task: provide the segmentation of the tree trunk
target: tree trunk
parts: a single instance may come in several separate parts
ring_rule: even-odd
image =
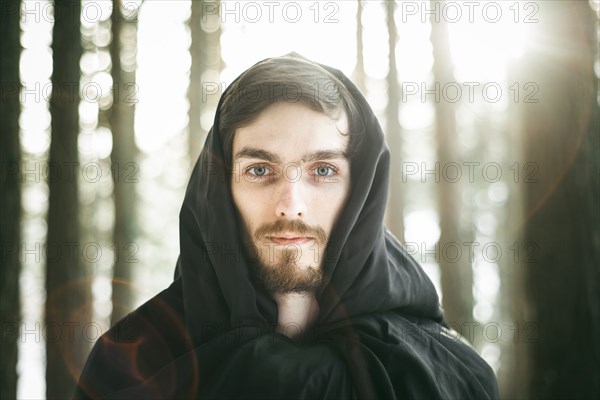
[[[387,78],[388,96],[388,102],[386,110],[386,130],[387,140],[390,150],[391,161],[390,192],[386,217],[388,226],[391,232],[397,237],[400,242],[404,242],[404,237],[403,194],[401,170],[402,156],[402,132],[399,121],[400,87],[398,81],[396,61],[396,53],[395,49],[397,42],[397,31],[394,16],[395,8],[396,10],[395,2],[391,1],[386,3],[387,25],[389,38],[388,42],[389,52],[389,70]]]
[[[356,43],[357,59],[356,64],[353,75],[353,81],[356,85],[359,90],[360,90],[366,95],[365,73],[364,68],[363,43],[363,31],[362,16],[363,0],[357,0],[356,5],[357,9],[356,20]]]
[[[0,147],[0,172],[1,176],[0,199],[0,318],[2,324],[2,336],[0,340],[0,398],[5,399],[16,398],[17,376],[16,367],[17,363],[20,314],[19,287],[20,259],[20,246],[21,188],[19,130],[20,103],[19,99],[20,81],[19,77],[20,37],[19,13],[20,1],[14,0],[2,4],[3,20],[0,26],[0,44],[1,48],[0,61],[0,85],[2,105],[0,109],[0,136],[2,143]]]
[[[455,113],[454,103],[442,99],[435,104],[438,174],[437,192],[441,234],[438,244],[438,250],[443,298],[443,303],[446,319],[451,324],[460,326],[464,323],[472,320],[473,301],[472,288],[472,272],[468,257],[455,257],[450,251],[455,245],[462,249],[462,243],[469,240],[461,240],[459,232],[459,224],[461,191],[459,182],[453,182],[442,173],[446,165],[458,159]],[[449,48],[447,24],[442,17],[439,22],[431,21],[432,29],[431,38],[434,58],[433,69],[434,80],[442,87],[453,80],[452,62]],[[437,9],[441,9],[443,4],[437,4]],[[437,3],[432,1],[431,8]]]
[[[113,93],[113,104],[110,111],[109,121],[113,139],[113,146],[111,156],[111,167],[114,186],[115,223],[114,230],[115,261],[113,270],[111,326],[132,311],[134,301],[131,286],[131,264],[123,255],[135,242],[137,234],[136,201],[136,178],[131,178],[129,172],[134,170],[137,155],[134,132],[135,97],[131,95],[135,89],[135,73],[136,65],[134,55],[136,51],[137,22],[127,21],[121,11],[121,0],[113,0],[112,29],[112,41],[110,47],[112,63]]]
[[[54,167],[57,175],[49,176],[49,199],[46,262],[46,289],[45,320],[47,361],[46,380],[47,397],[51,399],[72,397],[75,383],[89,350],[90,340],[85,336],[89,318],[89,284],[81,256],[78,214],[79,209],[77,180],[79,176],[77,139],[79,128],[78,116],[81,44],[80,39],[80,3],[67,0],[56,0],[52,50],[53,54],[52,93],[50,104],[52,134],[48,166]]]
[[[220,7],[213,2],[209,2],[202,0],[192,1],[192,11],[189,23],[192,40],[190,50],[192,61],[191,66],[190,83],[188,94],[190,104],[189,115],[189,157],[192,168],[197,159],[207,134],[206,130],[202,128],[201,123],[202,114],[215,109],[218,101],[217,91],[221,89],[219,76],[223,63],[221,59],[220,42],[221,29],[219,12]],[[210,7],[216,7],[214,14]]]
[[[565,2],[540,2],[538,34],[526,61],[528,76],[539,88],[539,102],[525,104],[524,134],[525,155],[536,173],[534,181],[525,182],[525,242],[534,244],[535,252],[530,254],[533,262],[526,265],[527,292],[535,325],[535,333],[528,347],[528,355],[531,361],[529,397],[534,398],[556,398],[583,399],[600,398],[600,160],[599,156],[600,134],[597,97],[598,89],[593,67],[598,55],[597,20],[587,1]]]

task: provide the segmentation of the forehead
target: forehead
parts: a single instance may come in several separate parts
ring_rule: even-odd
[[[296,160],[304,154],[324,150],[334,150],[345,151],[348,144],[348,124],[346,115],[342,112],[337,119],[312,109],[306,104],[299,102],[278,102],[263,110],[251,124],[238,128],[235,133],[233,143],[233,157],[242,148],[249,146],[270,151],[288,160]]]

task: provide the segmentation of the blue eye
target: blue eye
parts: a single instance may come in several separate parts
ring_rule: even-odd
[[[267,167],[263,165],[258,165],[260,166],[256,166],[252,167],[247,170],[250,174],[258,177],[266,175],[268,172],[269,171]]]
[[[323,165],[316,167],[314,170],[317,176],[318,176],[324,177],[333,175],[337,172],[336,171],[335,169],[327,165]]]

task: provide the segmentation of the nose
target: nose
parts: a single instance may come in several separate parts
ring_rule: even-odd
[[[280,189],[277,194],[276,206],[275,210],[277,218],[290,218],[288,219],[304,218],[306,214],[306,204],[302,188],[301,181],[294,182],[285,180],[281,184]]]

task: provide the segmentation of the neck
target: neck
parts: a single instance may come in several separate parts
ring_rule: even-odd
[[[278,306],[278,322],[277,331],[291,338],[295,338],[299,336],[315,322],[319,314],[319,306],[316,300],[314,293],[278,293],[273,296]]]

